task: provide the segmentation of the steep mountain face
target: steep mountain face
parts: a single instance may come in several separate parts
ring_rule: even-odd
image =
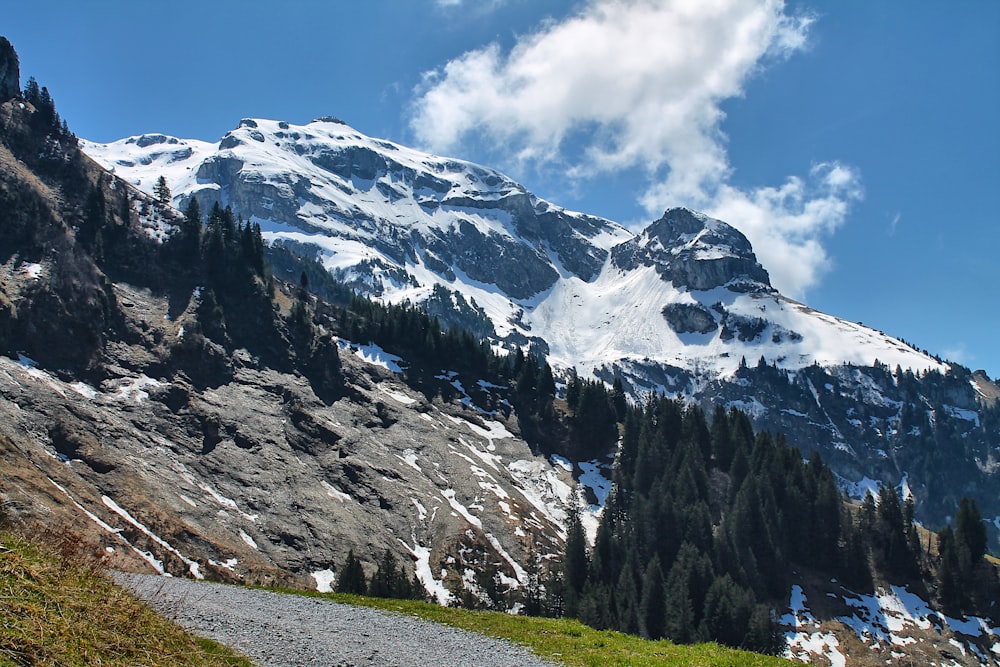
[[[182,218],[106,172],[77,149],[76,139],[53,124],[36,125],[40,111],[17,99],[0,104],[0,351],[0,466],[0,515],[38,521],[53,531],[70,530],[108,555],[110,565],[149,567],[174,574],[309,587],[327,587],[352,548],[370,576],[383,552],[393,553],[407,577],[416,576],[428,594],[445,603],[456,593],[480,595],[475,572],[492,571],[514,590],[528,583],[526,565],[559,553],[572,481],[571,472],[537,455],[518,435],[515,416],[479,407],[468,393],[450,401],[420,393],[403,383],[399,360],[373,346],[337,340],[309,325],[309,345],[286,322],[297,298],[280,291],[272,302],[258,275],[221,272],[221,263],[232,268],[239,254],[221,255],[202,272],[185,250]],[[476,385],[480,378],[451,373],[444,384],[473,387],[495,404],[505,401],[502,388]],[[221,229],[218,242],[240,254],[254,231],[247,226],[237,243],[234,230]],[[236,301],[210,292],[239,274],[249,277]],[[203,248],[209,253],[215,242],[210,230]],[[230,311],[219,321],[222,302]]]
[[[625,230],[605,220],[566,211],[540,200],[501,174],[466,162],[423,154],[389,142],[368,138],[333,118],[323,118],[302,127],[274,121],[245,119],[216,145],[158,135],[135,137],[104,146],[84,142],[84,150],[137,186],[150,188],[160,175],[166,176],[178,208],[195,196],[205,211],[217,201],[256,221],[276,238],[338,239],[337,245],[326,243],[326,264],[376,296],[387,292],[397,298],[441,280],[488,284],[515,299],[524,299],[550,288],[563,273],[590,281],[603,265],[612,241],[629,236]]]
[[[165,176],[178,209],[197,197],[203,211],[217,202],[260,224],[267,238],[313,245],[327,268],[360,292],[392,302],[427,300],[438,286],[482,315],[498,341],[513,344],[536,343],[559,366],[587,372],[627,359],[680,368],[713,379],[734,373],[742,357],[755,361],[762,356],[787,368],[848,363],[871,365],[875,360],[916,370],[945,369],[943,364],[873,330],[818,313],[781,297],[771,286],[747,239],[728,224],[685,209],[672,209],[636,236],[613,222],[564,210],[541,199],[496,171],[462,161],[437,157],[363,135],[333,118],[323,118],[303,126],[274,121],[245,119],[216,144],[157,135],[133,137],[105,145],[83,142],[83,150],[127,181],[150,192],[158,177]]]
[[[383,301],[424,303],[441,321],[473,330],[505,347],[528,345],[547,356],[560,375],[574,370],[612,382],[617,377],[637,400],[652,391],[683,395],[707,408],[720,403],[749,410],[756,427],[784,432],[805,454],[819,449],[852,490],[859,492],[876,480],[903,485],[917,496],[919,518],[936,526],[947,518],[961,494],[975,495],[989,516],[1000,516],[1000,430],[986,412],[993,386],[881,332],[816,311],[777,293],[746,238],[730,225],[686,209],[671,209],[636,235],[610,221],[571,212],[540,199],[498,172],[462,161],[434,156],[364,135],[334,119],[324,118],[305,125],[246,119],[217,144],[148,134],[104,145],[83,142],[84,151],[135,186],[149,190],[161,174],[167,179],[179,208],[195,197],[204,208],[218,202],[261,224],[266,238],[315,254],[335,276],[357,290]]]

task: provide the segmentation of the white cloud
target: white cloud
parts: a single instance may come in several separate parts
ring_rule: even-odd
[[[816,282],[829,262],[822,246],[823,237],[842,223],[849,203],[861,194],[857,172],[838,164],[819,165],[805,178],[791,177],[781,186],[742,191],[728,184],[732,170],[724,142],[722,101],[742,95],[748,79],[775,58],[785,58],[806,47],[810,17],[788,15],[781,0],[589,0],[579,12],[561,21],[546,21],[536,32],[522,36],[507,54],[496,43],[471,51],[426,74],[412,109],[411,128],[423,146],[439,152],[457,152],[468,142],[486,142],[513,168],[557,166],[571,181],[638,167],[648,176],[648,187],[641,201],[652,218],[670,206],[687,205],[724,218],[747,234],[779,289],[798,296]]]
[[[970,366],[975,360],[975,356],[969,353],[967,346],[964,342],[959,342],[943,350],[942,357],[946,360],[966,366]]]
[[[474,0],[471,4],[475,6],[478,9],[484,9],[491,10],[503,4],[507,0]],[[441,8],[449,9],[461,6],[465,4],[465,0],[433,0],[436,5]]]
[[[902,213],[896,212],[892,217],[889,224],[889,228],[888,232],[889,236],[894,236],[898,226],[902,219]]]
[[[782,186],[757,188],[747,192],[726,184],[719,185],[711,202],[707,202],[706,211],[714,217],[732,222],[752,241],[758,259],[769,271],[772,284],[785,294],[801,300],[809,287],[815,285],[830,266],[830,260],[822,244],[822,239],[842,224],[846,217],[850,204],[862,197],[861,179],[857,171],[838,163],[823,163],[813,166],[807,178],[789,177]]]

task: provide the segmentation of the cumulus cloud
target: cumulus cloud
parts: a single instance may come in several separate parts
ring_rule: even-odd
[[[705,211],[714,217],[732,222],[752,241],[758,259],[769,271],[773,285],[792,298],[802,299],[809,287],[815,285],[830,267],[830,259],[822,243],[823,238],[834,231],[845,220],[850,204],[861,198],[863,192],[858,171],[839,163],[822,163],[812,167],[807,178],[789,177],[782,186],[757,188],[750,191],[744,191],[724,183],[718,186],[712,201],[707,203]]]
[[[687,205],[728,220],[747,234],[779,289],[798,296],[816,282],[829,262],[822,246],[823,237],[843,222],[848,205],[861,194],[857,172],[838,164],[817,165],[806,177],[791,177],[782,185],[743,192],[728,184],[731,172],[722,125],[724,100],[742,95],[749,79],[771,61],[788,57],[806,47],[811,17],[788,15],[781,0],[589,0],[575,15],[545,22],[535,32],[521,36],[507,53],[496,42],[465,54],[426,74],[413,104],[410,125],[420,143],[437,152],[456,153],[471,142],[492,147],[513,168],[556,166],[575,183],[620,170],[640,168],[649,181],[641,202],[652,217],[670,206]]]

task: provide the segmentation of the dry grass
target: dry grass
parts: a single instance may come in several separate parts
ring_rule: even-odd
[[[248,660],[213,642],[196,637],[161,617],[117,585],[99,569],[97,563],[80,556],[79,542],[70,537],[41,544],[10,532],[0,532],[0,665],[226,665],[251,666]]]

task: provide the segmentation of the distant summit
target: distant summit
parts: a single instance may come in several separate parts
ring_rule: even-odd
[[[655,267],[659,275],[676,286],[697,290],[706,290],[726,286],[741,291],[771,291],[768,273],[757,261],[750,243],[742,233],[726,223],[685,208],[673,208],[667,210],[661,218],[648,226],[636,239],[615,248],[613,260],[618,267],[624,270],[634,269],[641,265]]]

